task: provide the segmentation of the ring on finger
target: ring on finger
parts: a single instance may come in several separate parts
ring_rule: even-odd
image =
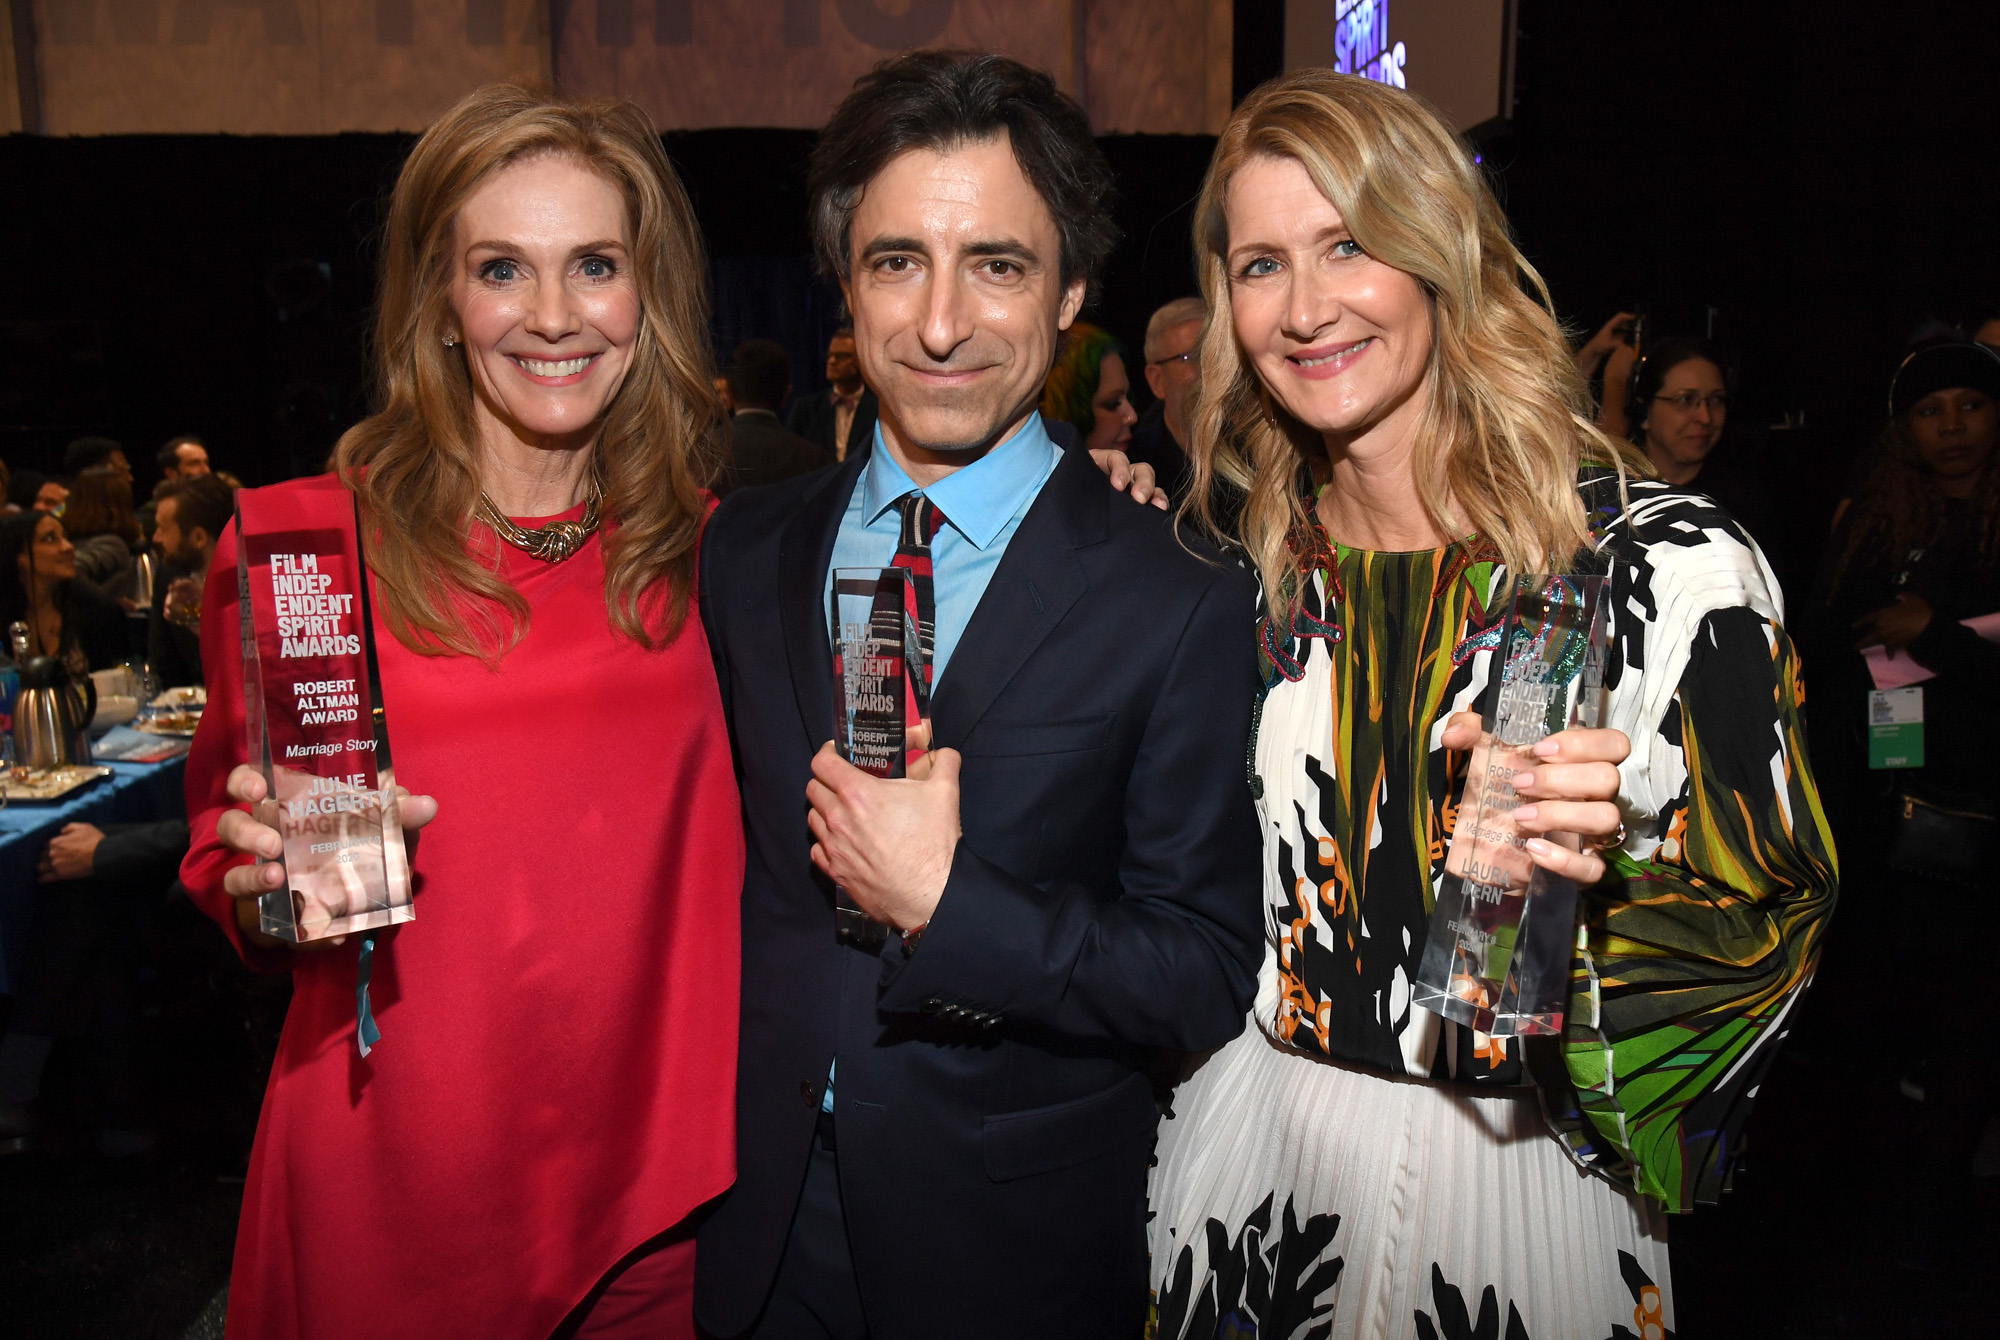
[[[1601,852],[1623,847],[1627,838],[1627,829],[1622,819],[1614,833],[1599,836],[1591,839],[1590,845],[1595,850]]]

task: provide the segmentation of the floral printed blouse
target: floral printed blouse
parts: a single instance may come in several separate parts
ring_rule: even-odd
[[[1631,479],[1623,505],[1614,472],[1588,467],[1578,480],[1593,532],[1579,566],[1610,575],[1611,638],[1605,720],[1632,740],[1618,798],[1628,831],[1605,882],[1586,892],[1564,1036],[1545,1045],[1490,1038],[1413,1007],[1411,996],[1469,758],[1440,744],[1447,718],[1483,705],[1509,576],[1474,539],[1419,553],[1372,553],[1332,545],[1315,523],[1298,541],[1312,575],[1288,630],[1262,612],[1258,629],[1265,684],[1250,761],[1265,837],[1268,952],[1257,1009],[1258,1022],[1279,1044],[1383,1072],[1485,1086],[1536,1083],[1554,1128],[1579,1163],[1682,1210],[1717,1199],[1727,1184],[1747,1110],[1812,970],[1837,887],[1835,856],[1805,751],[1800,677],[1775,578],[1746,533],[1709,500]]]

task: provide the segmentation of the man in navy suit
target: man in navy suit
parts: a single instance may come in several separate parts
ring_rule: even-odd
[[[704,535],[700,599],[735,739],[750,854],[743,901],[744,976],[738,1093],[739,1179],[700,1231],[696,1317],[715,1336],[900,1340],[1038,1335],[1137,1337],[1145,1319],[1145,1179],[1158,1108],[1149,1075],[1164,1054],[1215,1048],[1242,1029],[1262,948],[1259,839],[1244,764],[1254,686],[1252,579],[1208,550],[1183,546],[1166,514],[1117,495],[1073,438],[1058,442],[1034,410],[1056,351],[1114,237],[1103,206],[1111,183],[1082,111],[1043,74],[997,56],[921,52],[886,62],[858,83],[822,135],[811,173],[816,247],[848,298],[862,367],[881,404],[874,439],[835,468],[727,498]],[[901,780],[865,775],[834,752],[829,570],[896,562],[931,574],[918,588],[932,678],[931,751]],[[835,934],[836,885],[882,929],[875,937]]]
[[[834,460],[845,460],[850,448],[871,444],[877,413],[877,401],[862,379],[852,326],[845,326],[835,331],[829,340],[825,370],[829,385],[825,391],[794,399],[786,423],[789,430],[816,444]]]

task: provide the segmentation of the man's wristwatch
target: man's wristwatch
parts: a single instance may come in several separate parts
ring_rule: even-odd
[[[928,926],[928,921],[901,932],[904,951],[907,956],[915,953]]]

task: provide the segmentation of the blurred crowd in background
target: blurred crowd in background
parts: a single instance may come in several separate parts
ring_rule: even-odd
[[[1579,339],[1575,359],[1598,394],[1598,425],[1635,443],[1664,482],[1715,499],[1754,536],[1787,595],[1787,624],[1804,653],[1812,752],[1843,861],[1843,909],[1791,1048],[1808,1065],[1860,1047],[1889,1060],[1900,1098],[1896,1182],[1907,1191],[1894,1236],[1899,1261],[1919,1270],[1936,1261],[1970,1194],[2000,1172],[2000,1094],[1977,1054],[1978,1016],[1924,1003],[1953,926],[1977,927],[1994,854],[2000,783],[1987,763],[2000,741],[2000,716],[1987,689],[1999,672],[2000,565],[2000,313],[1973,312],[1911,331],[1899,363],[1855,372],[1879,387],[1880,418],[1847,434],[1873,443],[1830,480],[1787,446],[1791,424],[1751,422],[1739,411],[1738,349],[1622,311]],[[35,839],[34,876],[32,931],[0,1013],[0,1149],[116,1159],[147,1154],[224,1086],[248,1095],[260,1089],[286,999],[284,978],[255,982],[177,887],[188,835],[183,816],[123,824],[68,823]],[[139,457],[108,437],[70,442],[58,474],[0,464],[0,548],[11,571],[0,575],[1,686],[43,657],[77,678],[124,669],[147,696],[202,684],[201,587],[234,505],[228,450],[182,434]],[[1206,312],[1198,297],[1163,304],[1140,329],[1122,333],[1081,321],[1068,333],[1040,404],[1044,417],[1073,424],[1090,449],[1114,449],[1149,467],[1178,504],[1191,486],[1186,446]],[[877,404],[860,375],[852,328],[839,327],[825,346],[824,389],[798,395],[785,345],[753,337],[718,352],[730,447],[718,495],[831,465],[874,440]],[[1920,764],[1885,767],[1869,754],[1875,695],[1914,683],[1924,688]],[[164,1029],[179,1035],[175,1062],[164,1068],[148,1056]],[[243,1157],[248,1123],[208,1133]]]
[[[1598,426],[1639,446],[1663,481],[1714,498],[1756,538],[1786,590],[1794,632],[1809,649],[1808,672],[1839,709],[1815,714],[1814,747],[1850,862],[1869,859],[1887,840],[1877,801],[1907,789],[1903,775],[1869,778],[1858,684],[1867,676],[1864,642],[1911,653],[1945,682],[1929,689],[1949,716],[1931,715],[1933,761],[1916,772],[1974,810],[1990,814],[1994,783],[1974,764],[1994,735],[1987,714],[1947,693],[1954,681],[2000,665],[1986,660],[1992,646],[1957,622],[2000,609],[2000,472],[1993,459],[2000,374],[2000,313],[1929,323],[1913,334],[1901,365],[1877,370],[1884,412],[1873,442],[1839,482],[1833,525],[1803,546],[1786,523],[1799,482],[1772,461],[1771,437],[1786,430],[1734,418],[1737,354],[1702,335],[1651,329],[1645,315],[1619,312],[1578,345],[1577,364],[1599,394]],[[177,435],[158,447],[143,480],[122,443],[93,435],[69,443],[59,475],[0,464],[0,543],[18,575],[0,579],[0,628],[27,628],[27,656],[52,656],[77,676],[131,664],[160,686],[200,684],[200,586],[239,484],[197,436]],[[1201,299],[1187,296],[1161,305],[1130,339],[1082,320],[1069,331],[1043,394],[1042,415],[1074,426],[1090,450],[1113,449],[1149,466],[1178,505],[1191,477],[1185,448],[1205,313]],[[874,437],[876,398],[861,381],[852,328],[840,327],[826,344],[823,391],[794,395],[789,354],[776,340],[749,337],[727,352],[717,383],[730,412],[728,464],[714,491],[766,484],[836,462]],[[88,836],[66,835],[50,846],[58,875],[88,874]],[[0,1097],[19,1104],[18,1084]]]

